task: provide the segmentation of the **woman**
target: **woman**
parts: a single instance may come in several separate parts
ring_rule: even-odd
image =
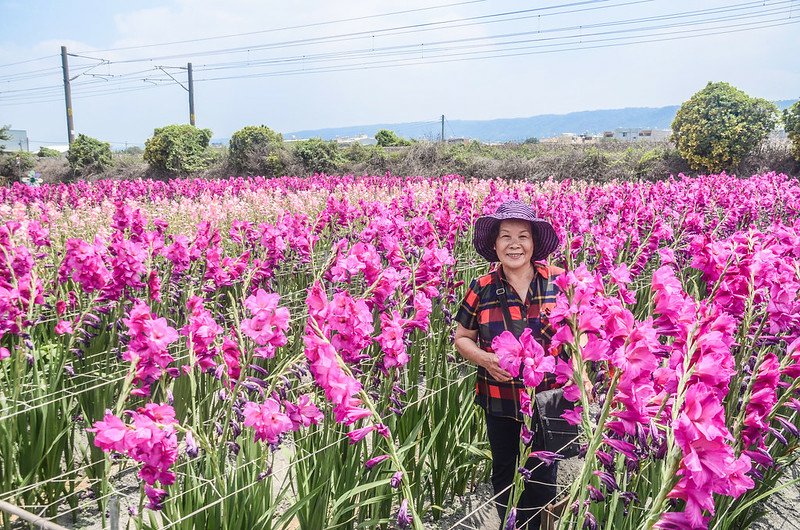
[[[492,455],[492,483],[496,497],[495,503],[501,522],[505,516],[511,483],[517,470],[522,419],[519,394],[525,389],[518,374],[510,374],[498,365],[498,356],[491,349],[492,339],[509,328],[518,338],[526,327],[531,328],[534,336],[545,346],[555,331],[547,324],[546,315],[554,305],[557,289],[551,280],[564,270],[541,264],[558,246],[558,239],[551,224],[537,217],[531,208],[520,201],[509,201],[501,204],[495,214],[481,217],[475,223],[473,242],[477,252],[489,262],[500,262],[495,270],[472,281],[456,317],[455,347],[463,357],[478,366],[475,402],[484,409],[488,436]],[[517,507],[519,524],[528,520],[527,530],[539,530],[542,510],[555,496],[556,464],[548,466],[532,459],[525,467],[534,468]],[[547,374],[537,391],[557,387],[554,374]],[[506,297],[510,323],[505,319],[500,296]],[[534,445],[531,450],[542,449]]]

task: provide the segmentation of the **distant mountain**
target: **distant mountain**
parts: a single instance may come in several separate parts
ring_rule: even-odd
[[[545,138],[559,135],[563,133],[594,134],[617,128],[643,128],[668,129],[675,116],[679,105],[654,108],[640,107],[605,110],[583,111],[559,115],[549,114],[523,118],[513,118],[486,120],[445,120],[445,137],[461,137],[489,142],[522,141],[529,137]],[[379,129],[389,129],[406,138],[427,139],[439,139],[441,132],[441,124],[436,122],[426,123],[389,123],[296,131],[284,133],[284,139],[304,139],[316,137],[328,139],[366,135],[372,138]],[[785,100],[774,102],[782,109],[789,107],[796,100]]]

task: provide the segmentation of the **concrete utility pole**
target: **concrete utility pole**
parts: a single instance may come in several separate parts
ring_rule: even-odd
[[[189,102],[190,124],[194,126],[195,124],[194,94],[193,79],[192,66],[191,62],[187,64],[188,74],[188,84]]]
[[[444,142],[445,128],[445,117],[443,114],[441,117],[441,142]]]
[[[68,142],[70,145],[73,143],[75,134],[73,119],[73,112],[71,98],[71,90],[67,54],[67,50],[65,46],[61,46],[61,51],[62,65],[64,86],[66,110],[68,133]]]
[[[192,63],[187,63],[188,83],[185,85],[166,70],[167,68],[184,69],[183,67],[171,67],[157,66],[156,68],[160,69],[164,73],[185,90],[189,93],[189,110],[190,124],[194,126],[196,121],[194,106],[194,91],[193,84]]]

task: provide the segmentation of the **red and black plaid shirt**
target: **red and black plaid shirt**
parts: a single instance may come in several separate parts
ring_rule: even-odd
[[[548,324],[546,316],[554,305],[558,288],[551,280],[564,271],[560,268],[536,263],[534,277],[528,290],[525,302],[521,300],[515,290],[506,279],[500,266],[497,272],[484,275],[472,281],[456,316],[456,321],[469,330],[478,330],[478,347],[488,352],[493,352],[491,345],[493,339],[507,329],[497,289],[502,286],[496,283],[496,277],[505,289],[509,311],[512,322],[525,321],[525,325],[532,330],[534,336],[546,350],[555,330]],[[524,391],[524,384],[519,376],[508,382],[500,382],[493,379],[483,367],[478,367],[477,373],[475,402],[491,415],[512,418],[522,421],[520,409],[520,392]],[[555,374],[547,373],[536,390],[541,391],[557,387]],[[511,324],[521,332],[525,326]]]

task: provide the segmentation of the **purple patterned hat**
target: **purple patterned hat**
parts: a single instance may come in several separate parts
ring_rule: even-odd
[[[547,221],[537,217],[530,206],[518,200],[511,200],[501,204],[495,213],[478,218],[475,223],[473,238],[473,243],[478,253],[490,262],[500,261],[494,248],[499,224],[502,220],[515,219],[529,221],[532,225],[532,234],[534,241],[534,248],[532,261],[538,261],[546,259],[559,245],[559,241],[553,226]]]

